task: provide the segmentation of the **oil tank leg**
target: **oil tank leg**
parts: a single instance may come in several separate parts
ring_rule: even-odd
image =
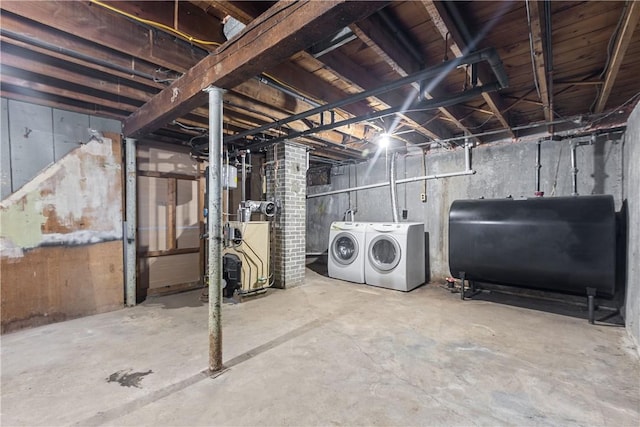
[[[595,308],[594,306],[595,304],[594,299],[596,294],[596,290],[597,289],[588,287],[586,288],[588,299],[588,320],[590,324],[594,324],[594,312]]]
[[[460,292],[461,296],[461,300],[465,301],[465,279],[466,273],[464,272],[460,272],[461,284],[461,288]]]

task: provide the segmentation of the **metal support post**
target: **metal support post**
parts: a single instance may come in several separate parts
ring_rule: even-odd
[[[209,314],[208,318],[209,340],[209,371],[214,372],[222,370],[222,338],[221,315],[222,289],[222,215],[221,211],[222,201],[222,177],[221,173],[223,161],[222,141],[223,133],[223,90],[215,87],[209,87],[204,90],[208,93],[209,99],[209,172],[207,177],[209,190],[208,199],[208,213],[207,232],[208,248],[207,255],[209,294]]]
[[[125,233],[125,279],[126,283],[125,290],[125,295],[126,305],[131,307],[136,305],[137,261],[137,188],[136,161],[136,140],[131,138],[125,138],[125,159],[126,179],[125,214],[126,218]]]

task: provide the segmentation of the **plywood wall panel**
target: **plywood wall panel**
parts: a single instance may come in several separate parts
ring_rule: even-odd
[[[3,257],[0,262],[2,272],[1,305],[2,333],[15,330],[117,309],[123,307],[123,271],[122,240],[97,244],[69,247],[42,247],[26,252],[23,258],[19,260]]]
[[[140,171],[160,172],[180,174],[193,176],[197,176],[197,164],[190,156],[188,151],[176,151],[176,147],[168,146],[159,144],[154,146],[144,145],[139,145],[137,156],[137,166]]]
[[[176,223],[177,248],[198,248],[200,245],[200,233],[198,203],[198,181],[177,180]]]
[[[198,282],[200,280],[199,263],[199,253],[186,254],[156,257],[147,259],[146,266],[148,270],[147,274],[149,279],[148,288],[150,289]]]
[[[168,180],[163,178],[158,178],[138,176],[138,247],[141,252],[167,250],[167,202]]]
[[[116,135],[117,140],[106,139],[87,142],[45,169],[0,203],[0,258],[2,273],[2,331],[57,321],[121,307],[124,294],[122,264],[123,260],[122,237],[122,174],[120,138]]]

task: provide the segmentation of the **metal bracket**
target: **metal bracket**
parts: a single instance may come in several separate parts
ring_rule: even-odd
[[[594,318],[595,304],[596,288],[587,287],[586,289],[588,301],[588,320],[590,324],[594,324],[595,322]]]

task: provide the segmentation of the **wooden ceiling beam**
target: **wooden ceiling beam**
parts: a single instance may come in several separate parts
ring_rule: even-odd
[[[536,79],[538,83],[539,94],[543,109],[544,117],[547,122],[551,122],[554,118],[552,100],[553,99],[551,87],[552,82],[548,77],[546,69],[548,61],[547,54],[545,47],[545,39],[550,36],[545,32],[544,11],[544,0],[535,0],[530,3],[531,33],[533,48],[532,54],[534,59],[533,65]],[[549,132],[553,133],[553,126],[549,124]]]
[[[122,70],[130,70],[129,79],[146,84],[153,81],[137,76],[135,70],[152,76],[157,66],[140,59],[148,55],[136,56],[128,49],[129,45],[124,45],[127,49],[116,50],[106,49],[88,39],[83,39],[84,34],[74,33],[79,37],[69,36],[73,33],[66,33],[55,28],[56,20],[38,15],[36,19],[45,19],[37,22],[45,25],[37,25],[29,19],[29,8],[15,7],[11,10],[19,13],[2,13],[2,24],[0,28],[0,33],[4,36],[35,46],[46,46],[38,48],[54,52],[65,52],[77,58],[84,58],[87,62],[91,57],[95,59],[96,63],[110,64]],[[122,19],[115,28],[111,27],[103,28],[102,32],[106,33],[122,30],[126,32],[132,23]],[[28,2],[0,2],[0,9],[6,10],[8,5],[22,5]],[[65,21],[71,18],[64,13],[66,8],[62,7],[58,14],[60,21]],[[129,44],[134,43],[134,40],[129,40]],[[38,2],[39,5],[46,2]]]
[[[276,76],[280,80],[286,82],[297,90],[314,98],[329,103],[343,99],[347,95],[336,87],[301,68],[289,63],[282,63],[269,70],[269,74]],[[230,2],[211,1],[199,2],[202,8],[204,3],[208,3],[208,7],[221,9],[225,13],[246,24],[252,21],[256,17],[233,4],[228,8]],[[358,102],[341,108],[341,110],[356,116],[365,115],[371,111],[369,107],[362,102]],[[292,56],[307,62],[316,63],[318,68],[326,68],[326,65],[305,51],[301,51]],[[363,138],[369,133],[366,125],[353,124],[348,128],[359,130],[355,136],[353,131],[342,130],[359,138]],[[421,127],[418,123],[406,118],[416,129]],[[435,138],[435,134],[423,129],[423,134]],[[346,80],[343,75],[333,72],[340,78]],[[379,109],[388,108],[388,105],[380,105]],[[375,104],[384,104],[376,99]]]
[[[249,23],[256,17],[249,13],[242,8],[230,1],[207,0],[199,2],[201,7],[207,5],[212,8],[221,12],[222,14],[231,16],[235,19],[245,24]]]
[[[311,97],[329,102],[344,98],[344,94],[330,84],[310,73],[289,63],[282,63],[268,71],[273,76],[274,80],[286,81],[288,85],[300,88]],[[190,36],[199,37],[206,37],[211,43],[199,45],[211,52],[225,42],[219,18],[214,18],[197,8],[199,14],[189,12],[190,28],[214,27],[215,31],[195,33],[188,32]],[[164,25],[170,25],[174,13],[171,8],[147,7],[147,3],[153,6],[156,2],[121,2],[115,3],[119,10],[138,16],[148,21],[158,22]],[[268,96],[281,102],[267,102],[270,106],[286,111],[297,113],[313,108],[313,106],[266,84],[261,84],[260,92],[252,91],[257,100]],[[215,7],[218,11],[223,10],[218,15],[230,14],[245,24],[255,19],[242,8],[230,2],[220,1],[210,2],[210,7]],[[343,109],[349,114],[360,115],[370,111],[363,104],[354,104]],[[355,124],[350,127],[347,132],[360,139],[366,132],[366,126]],[[246,94],[252,90],[246,86],[255,86],[255,81],[249,80],[234,88],[238,92]],[[299,106],[304,108],[291,111],[289,106]],[[182,37],[186,40],[191,41],[191,37]],[[175,49],[174,45],[167,48]]]
[[[138,34],[136,24],[127,19],[94,5],[87,9],[85,4],[75,13],[64,7],[57,10],[55,20],[52,14],[54,10],[42,5],[45,10],[35,9],[32,16],[28,16],[28,9],[19,5],[14,5],[9,13],[3,13],[2,30],[30,39],[45,40],[50,44],[69,50],[81,57],[95,56],[99,60],[117,65],[122,68],[129,67],[147,74],[155,74],[158,67],[151,62],[159,60],[172,72],[192,66],[197,62],[190,47],[185,43],[177,43],[171,38],[171,43],[161,48],[158,36],[155,40],[158,47],[155,51],[141,51],[133,47],[137,41],[133,39],[125,39],[127,34]],[[257,101],[294,114],[310,109],[312,106],[265,84],[261,84],[255,80],[248,80],[233,89],[247,96],[255,97]],[[285,66],[278,66],[280,72],[306,82],[309,88],[314,88],[333,100],[343,97],[337,89],[307,72],[291,65]],[[94,69],[138,81],[144,84],[161,89],[167,85],[133,75],[119,72],[104,66],[68,56],[54,51],[30,45],[34,50]],[[72,28],[84,28],[81,23],[91,18],[85,11],[90,9],[95,15],[102,14],[111,15],[112,25],[101,28],[96,34],[92,30],[85,34],[79,30],[73,34],[79,37],[64,35]],[[168,15],[157,12],[157,8],[137,9],[124,3],[109,3],[127,12],[136,14],[149,13],[139,17],[163,23],[171,19]],[[107,40],[124,40],[123,43],[108,43],[107,49],[87,40],[103,40],[97,34],[104,34]],[[348,131],[359,139],[366,133],[366,126],[353,124]],[[27,14],[24,18],[34,17],[49,27],[29,25],[26,20],[13,14]],[[344,109],[353,114],[364,114],[365,106],[354,105]],[[209,18],[200,17],[199,26],[208,25]],[[163,58],[163,51],[172,50],[171,56]],[[15,41],[23,47],[30,43]],[[175,58],[180,58],[179,64],[174,64]],[[0,5],[4,8],[10,2],[5,2]],[[203,50],[199,57],[204,58]],[[99,21],[106,22],[106,18]],[[60,28],[55,26],[61,23]],[[173,8],[168,12],[173,13]]]
[[[597,100],[594,112],[599,113],[603,112],[612,89],[614,85],[621,65],[632,38],[634,32],[638,24],[640,17],[640,2],[636,1],[627,2],[627,9],[619,32],[614,45],[609,65],[606,70],[603,86]]]
[[[50,61],[43,61],[42,57],[38,58],[29,58],[21,56],[8,52],[3,45],[2,58],[2,65],[16,69],[19,73],[25,71],[86,87],[87,91],[96,90],[114,95],[114,96],[128,98],[135,101],[138,101],[138,105],[132,105],[136,107],[141,103],[146,102],[153,94],[115,82],[103,79],[91,78],[77,72],[52,65]],[[9,71],[5,68],[3,68],[3,75]]]
[[[462,56],[466,46],[463,38],[445,9],[441,1],[430,0],[421,0],[422,4],[429,15],[433,23],[443,40],[449,39],[451,40],[449,48],[456,57]],[[500,96],[496,93],[483,93],[482,97],[501,124],[507,131],[511,137],[516,137],[502,112],[504,106]],[[491,79],[479,66],[478,71],[478,84],[488,83]]]
[[[294,53],[304,49],[320,39],[355,21],[364,17],[385,5],[385,3],[373,2],[311,2],[279,2],[251,23],[238,35],[191,68],[186,74],[154,97],[146,104],[124,121],[124,133],[126,137],[147,133],[205,103],[207,95],[202,91],[210,85],[229,89],[284,61]]]
[[[0,35],[0,47],[12,46],[50,58],[54,58],[65,62],[96,71],[105,75],[111,76],[122,82],[127,82],[131,80],[132,76],[131,74],[84,60],[73,57],[72,56],[36,46],[28,43]],[[135,82],[141,85],[148,87],[147,98],[152,94],[157,93],[152,89],[163,89],[166,85],[149,80],[135,80]]]
[[[3,73],[1,81],[2,85],[10,85],[35,91],[57,97],[67,98],[89,104],[93,104],[109,108],[123,112],[134,112],[138,107],[126,103],[115,101],[106,100],[97,96],[86,94],[81,94],[75,90],[65,89],[47,84],[33,81]]]
[[[389,65],[400,77],[404,77],[423,68],[423,64],[419,63],[407,53],[397,41],[393,40],[391,36],[383,29],[385,24],[372,16],[370,18],[351,25],[350,27],[360,40],[362,41]],[[454,107],[439,107],[438,109],[442,114],[450,119],[459,129],[470,134],[473,133],[458,119],[463,115]],[[446,95],[433,89],[431,93],[425,93],[425,98],[430,99]],[[420,85],[416,82],[412,86],[416,91],[420,92]]]
[[[288,62],[283,62],[268,70],[268,75],[273,77],[277,80],[285,82],[297,91],[315,100],[319,103],[325,102],[329,103],[337,101],[345,97],[345,93],[324,80],[296,65]],[[222,14],[231,16],[244,24],[250,23],[256,16],[235,4],[228,1],[209,0],[201,3],[208,3],[206,9],[213,8],[223,12]],[[371,111],[363,102],[358,102],[341,108],[342,111],[353,116],[361,116]],[[360,130],[360,134],[365,133],[365,127],[355,124],[350,127]],[[312,57],[305,52],[301,51],[292,56],[296,57],[301,55],[308,59]],[[303,112],[303,110],[291,112],[295,113]],[[308,103],[309,107],[305,110],[312,108]]]
[[[222,25],[220,20],[208,14],[198,6],[186,1],[171,2],[154,0],[154,1],[144,0],[146,1],[108,1],[108,5],[142,19],[149,20],[176,30],[175,33],[168,32],[182,39],[203,46],[197,41],[205,41],[220,42],[220,36],[222,32]],[[185,38],[181,33],[190,36]],[[177,2],[177,15],[175,14]],[[98,7],[97,3],[92,7]]]
[[[174,37],[164,32],[142,26],[129,21],[113,13],[108,13],[100,6],[85,2],[76,2],[72,4],[62,1],[5,1],[0,4],[0,8],[26,18],[87,40],[92,40],[99,44],[135,57],[140,58],[169,69],[184,72],[189,68],[189,64],[195,64],[206,55],[202,49],[193,46],[189,47],[187,43],[176,41]],[[183,44],[182,48],[177,48],[178,44]]]

